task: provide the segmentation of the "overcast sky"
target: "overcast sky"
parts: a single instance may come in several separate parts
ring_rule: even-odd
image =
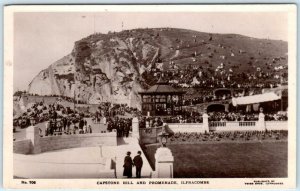
[[[124,25],[123,29],[162,27],[169,27],[191,29],[203,32],[218,33],[234,33],[259,38],[267,38],[287,41],[288,37],[287,17],[286,13],[228,13],[109,13],[15,13],[14,20],[14,91],[19,90],[27,90],[28,85],[31,81],[41,70],[46,68],[55,61],[70,53],[73,47],[74,42],[95,32],[107,33],[109,31],[121,31],[123,21]]]

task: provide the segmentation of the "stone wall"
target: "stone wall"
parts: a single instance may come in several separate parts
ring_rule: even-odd
[[[13,151],[14,153],[23,154],[29,154],[31,152],[32,148],[32,144],[30,139],[24,139],[26,140],[22,140],[14,141],[13,144]]]
[[[265,128],[268,130],[288,130],[288,121],[266,121],[265,124]]]
[[[86,134],[68,135],[52,136],[44,137],[40,138],[40,142],[41,152],[45,152],[53,150],[66,149],[70,148],[83,147],[93,147],[101,145],[112,146],[116,146],[117,144],[117,140],[115,131],[110,133],[104,133]]]
[[[201,133],[199,132],[204,133],[205,131],[205,129],[203,127],[203,123],[170,123],[168,124],[167,125],[167,129],[174,133],[179,132],[194,132]]]
[[[110,146],[117,146],[117,139],[116,132],[104,133],[83,134],[69,135],[50,136],[44,137],[40,137],[38,133],[38,127],[34,126],[30,126],[26,131],[26,138],[28,139],[13,142],[13,147],[14,153],[25,154],[36,154],[41,152],[45,152],[53,150],[66,149],[70,148],[83,147],[93,147],[101,145]]]

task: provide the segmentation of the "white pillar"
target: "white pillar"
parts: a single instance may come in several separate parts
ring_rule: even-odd
[[[156,178],[173,178],[173,166],[174,158],[170,149],[166,147],[162,147],[158,148],[155,154],[155,174]]]
[[[258,126],[259,129],[264,130],[265,130],[265,115],[261,112],[260,114],[259,112]]]
[[[103,117],[102,122],[105,126],[107,122],[106,117]]]
[[[132,137],[135,137],[139,139],[139,122],[137,117],[134,117],[132,120]]]
[[[208,114],[207,113],[203,113],[202,118],[203,116],[203,125],[204,131],[210,132],[209,131],[209,127],[208,118]]]
[[[29,126],[26,130],[26,139],[30,139],[32,144],[32,148],[31,153],[34,154],[41,153],[40,141],[39,128],[36,126]]]

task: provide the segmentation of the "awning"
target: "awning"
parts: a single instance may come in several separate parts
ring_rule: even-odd
[[[264,102],[267,102],[281,99],[281,95],[279,95],[274,92],[266,92],[268,93],[254,95],[250,96],[246,96],[242,97],[232,98],[232,102],[233,106],[241,105],[252,104]]]

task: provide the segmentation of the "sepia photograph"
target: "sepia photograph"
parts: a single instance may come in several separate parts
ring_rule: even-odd
[[[296,5],[280,5],[140,5],[46,6],[5,6],[4,29],[5,33],[4,54],[4,183],[9,188],[210,188],[294,188],[296,184],[296,24]]]

